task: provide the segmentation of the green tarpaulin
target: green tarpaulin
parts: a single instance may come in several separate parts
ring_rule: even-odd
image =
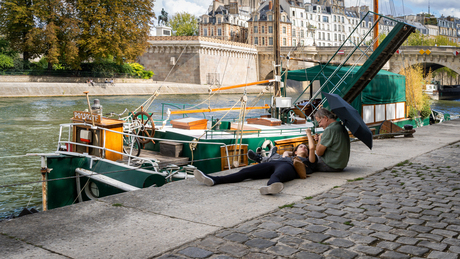
[[[363,104],[381,104],[401,102],[406,102],[405,80],[405,76],[382,70],[380,70],[377,74],[356,98],[351,105],[361,113]],[[359,65],[353,68],[349,66],[343,66],[339,70],[337,66],[323,66],[324,68],[322,72],[321,71],[322,66],[318,66],[320,65],[306,69],[300,70],[288,71],[287,79],[298,81],[311,81],[317,76],[315,80],[319,80],[321,85],[322,85],[326,82],[327,78],[337,70],[337,72],[326,85],[322,91],[329,92],[347,75],[348,75],[336,90],[332,92],[337,94],[343,97],[348,90],[352,87],[349,82],[351,82],[356,73],[360,69]],[[284,81],[285,77],[283,74],[282,78]],[[316,75],[321,72],[318,76]]]

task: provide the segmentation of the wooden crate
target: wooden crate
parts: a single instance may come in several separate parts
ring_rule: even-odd
[[[160,154],[164,156],[173,157],[180,157],[182,153],[183,147],[183,143],[176,142],[172,141],[161,141],[160,144]]]
[[[173,128],[177,128],[191,130],[206,130],[207,128],[207,119],[191,118],[183,118],[179,119],[171,120],[171,124]]]
[[[250,124],[255,124],[269,126],[280,126],[281,124],[281,120],[274,118],[268,118],[265,117],[261,118],[253,118],[247,119],[247,123]]]
[[[233,161],[238,161],[238,157],[239,159],[239,163],[238,167],[248,166],[248,159],[247,154],[248,150],[248,146],[247,144],[243,144],[242,146],[241,144],[241,155],[237,156],[240,149],[240,145],[227,145],[229,160],[230,158],[231,168],[235,168]],[[221,170],[227,170],[229,169],[226,150],[224,145],[220,147],[221,159]]]

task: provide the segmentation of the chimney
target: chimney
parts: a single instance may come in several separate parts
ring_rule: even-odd
[[[271,0],[270,2],[269,0],[269,10],[272,10],[273,5]]]

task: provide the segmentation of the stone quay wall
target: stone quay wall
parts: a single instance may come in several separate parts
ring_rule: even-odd
[[[158,81],[166,80],[171,82],[184,83],[216,85],[216,84],[229,85],[258,81],[258,68],[257,49],[251,45],[213,39],[204,37],[194,36],[187,37],[150,37],[149,40],[150,45],[145,54],[140,57],[139,61],[146,69],[154,71],[155,75],[151,79]]]

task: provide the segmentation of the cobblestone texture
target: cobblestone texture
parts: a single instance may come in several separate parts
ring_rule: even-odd
[[[312,198],[304,199],[291,207],[286,207],[231,228],[227,228],[163,254],[160,258],[342,258],[460,258],[460,144],[456,143],[423,155],[361,180],[355,180]]]

